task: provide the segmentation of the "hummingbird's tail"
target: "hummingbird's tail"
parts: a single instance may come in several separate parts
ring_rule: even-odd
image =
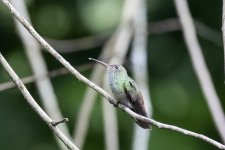
[[[136,113],[145,117],[149,117],[147,115],[147,113],[144,107],[139,105],[141,104],[139,103],[133,103],[134,110]],[[149,123],[139,120],[135,120],[136,123],[140,126],[145,129],[151,129],[151,125]]]
[[[151,125],[149,123],[139,120],[135,120],[136,123],[141,127],[145,129],[151,129]],[[147,116],[148,115],[144,116],[147,117]]]

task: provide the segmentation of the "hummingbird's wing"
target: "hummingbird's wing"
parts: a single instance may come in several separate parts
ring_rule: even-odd
[[[124,90],[129,101],[132,104],[133,108],[134,112],[135,112],[140,115],[147,117],[147,113],[144,106],[144,101],[142,95],[137,86],[135,82],[131,79],[127,80],[124,84]],[[150,124],[142,121],[137,120],[136,123],[142,127],[145,128],[150,128]]]

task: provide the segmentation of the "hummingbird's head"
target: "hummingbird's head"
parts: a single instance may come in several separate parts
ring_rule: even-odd
[[[107,68],[109,72],[110,73],[114,73],[118,74],[122,73],[123,74],[127,74],[127,72],[125,68],[121,65],[107,65],[110,67],[107,67]]]
[[[127,73],[126,69],[121,65],[110,65],[98,60],[91,58],[88,59],[91,60],[95,61],[100,64],[106,68],[108,69],[106,70],[110,73],[109,74],[113,75],[114,74],[118,74],[116,75],[122,74],[126,75]]]

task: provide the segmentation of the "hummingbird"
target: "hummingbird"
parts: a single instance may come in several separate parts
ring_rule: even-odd
[[[114,97],[118,100],[118,102],[124,105],[129,108],[136,113],[145,117],[148,117],[145,109],[143,97],[140,90],[139,90],[138,86],[134,80],[128,76],[126,69],[121,65],[113,64],[115,65],[110,65],[98,60],[91,58],[88,59],[91,60],[92,60],[100,64],[106,68],[107,69],[110,87]],[[136,119],[133,120],[140,126],[145,129],[147,129],[151,128],[149,123]]]

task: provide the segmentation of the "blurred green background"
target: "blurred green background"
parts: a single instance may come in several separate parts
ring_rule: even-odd
[[[213,122],[207,105],[204,98],[194,71],[183,38],[181,30],[156,34],[150,34],[148,37],[148,62],[151,94],[153,109],[153,118],[162,122],[174,125],[204,134],[216,140],[222,142]],[[124,1],[116,0],[59,0],[55,1],[51,0],[26,0],[27,5],[33,26],[41,35],[47,38],[63,40],[68,39],[76,39],[109,31],[114,31],[119,23],[121,15],[121,11]],[[50,130],[30,107],[16,88],[0,92],[0,150],[57,150],[59,149]],[[205,59],[221,102],[225,106],[224,76],[223,73],[223,51],[221,31],[222,5],[222,1],[208,0],[188,0],[193,18],[199,21],[218,32],[219,36],[217,44],[199,36],[199,40],[204,54]],[[0,4],[0,50],[20,77],[25,77],[33,74],[25,54],[24,49],[16,31],[14,22],[11,16],[2,4]],[[72,134],[73,128],[86,87],[84,84],[68,73],[67,75],[59,76],[51,79],[56,94],[59,102],[58,102],[64,116],[69,118],[68,126]],[[149,150],[212,150],[216,148],[200,140],[173,132],[153,127],[151,134]],[[97,100],[91,117],[90,126],[84,150],[104,150],[104,137],[102,119],[101,97],[99,96]],[[148,18],[148,22],[151,23],[177,17],[173,1],[171,0],[147,0]],[[119,134],[120,150],[130,150],[133,132],[133,122],[131,118],[119,110],[117,110],[119,118]],[[89,63],[88,57],[92,57],[97,58],[101,52],[103,46],[98,46],[86,51],[74,52],[67,54],[62,53],[63,57],[73,65],[78,66]],[[56,69],[62,67],[55,59],[46,52],[42,51],[44,56],[49,70]],[[34,83],[26,85],[32,95],[39,104],[42,105]],[[10,80],[2,67],[0,67],[0,84]],[[92,69],[81,72],[88,78]]]

